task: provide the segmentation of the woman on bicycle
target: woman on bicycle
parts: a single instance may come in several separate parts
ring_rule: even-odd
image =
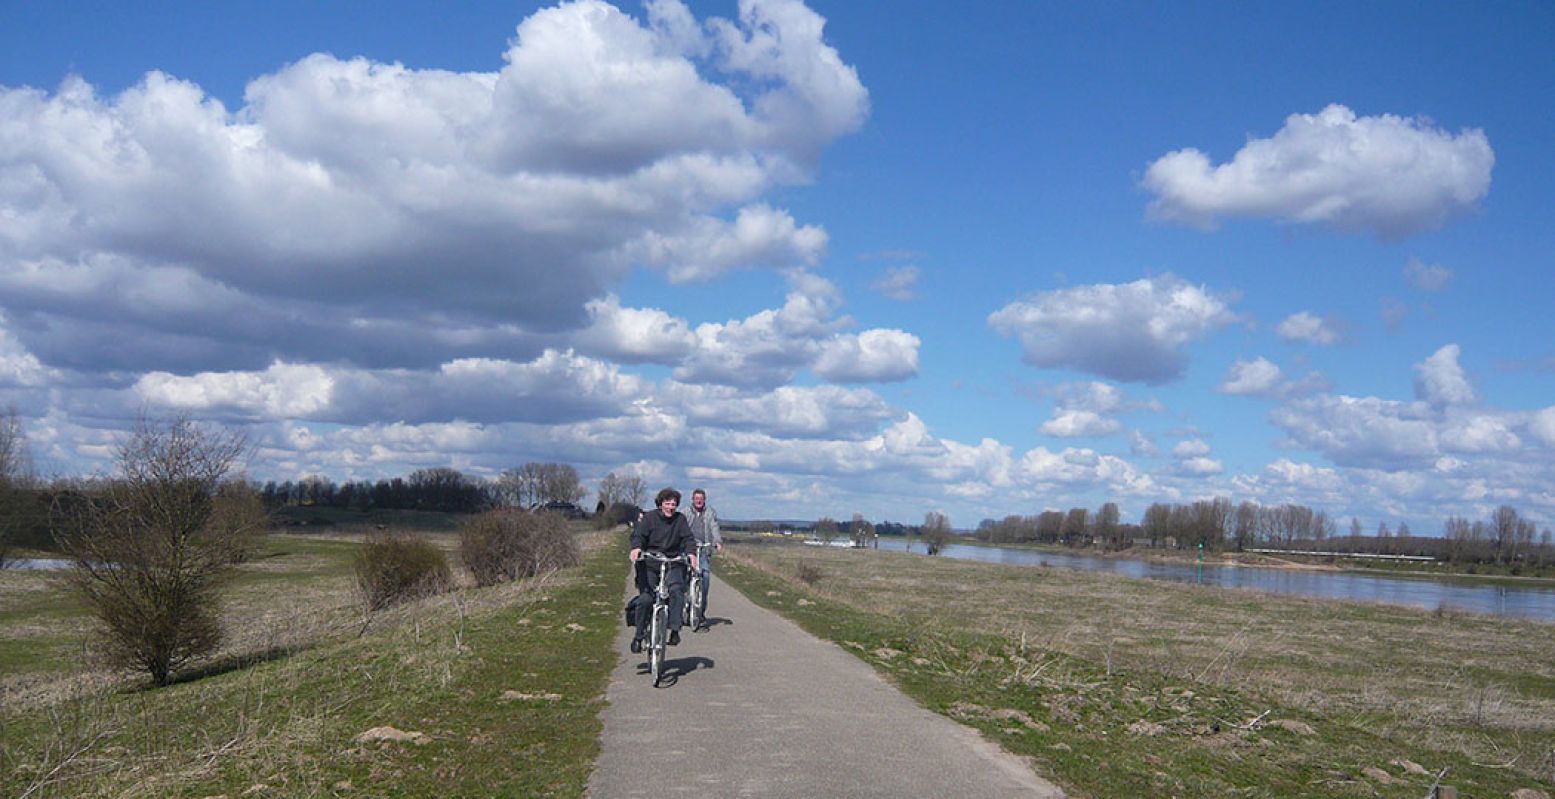
[[[648,594],[656,590],[659,573],[656,569],[648,569],[640,558],[643,551],[653,551],[671,557],[689,553],[690,568],[697,568],[694,540],[685,517],[677,512],[681,497],[680,493],[672,488],[664,488],[655,497],[656,511],[644,515],[633,529],[629,557],[637,570],[637,584],[642,593]],[[670,567],[668,575],[670,596],[669,613],[670,628],[669,645],[679,645],[680,629],[683,623],[684,596],[687,574],[684,564],[676,564]],[[651,616],[652,598],[646,596],[639,603],[636,634],[631,643],[632,653],[640,653]]]

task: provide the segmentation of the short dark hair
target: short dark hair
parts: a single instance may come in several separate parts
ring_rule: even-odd
[[[678,506],[681,501],[681,494],[677,490],[667,487],[658,492],[655,499],[655,507],[659,507],[668,499],[674,499]]]
[[[701,488],[696,488],[692,493],[693,497],[700,494],[701,495],[706,496],[706,491]]]

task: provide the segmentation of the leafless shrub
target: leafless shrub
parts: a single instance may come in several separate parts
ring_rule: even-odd
[[[147,672],[159,686],[167,684],[174,670],[213,651],[222,639],[218,606],[221,585],[253,539],[252,517],[231,510],[231,492],[224,495],[223,480],[247,447],[242,435],[198,426],[185,417],[166,422],[141,421],[117,452],[118,477],[89,485],[88,490],[56,505],[55,536],[73,565],[67,576],[102,625],[107,663]]]
[[[486,586],[539,574],[574,565],[582,561],[579,548],[564,519],[556,514],[536,514],[517,509],[506,508],[486,512],[465,522],[461,529],[460,544],[461,560],[480,586]]]
[[[452,585],[452,576],[443,552],[433,543],[414,536],[375,532],[366,539],[354,562],[354,570],[358,589],[369,611],[377,611],[394,605],[444,592]]]
[[[821,579],[822,575],[822,571],[818,565],[809,561],[801,561],[796,564],[796,574],[798,579],[808,585],[813,585]]]
[[[935,511],[927,513],[921,531],[921,536],[926,546],[929,555],[937,555],[948,543],[952,534],[952,529],[948,518],[945,514]]]
[[[31,482],[31,466],[25,433],[13,405],[0,419],[0,568],[7,566],[17,530],[25,522],[31,499],[28,489]]]

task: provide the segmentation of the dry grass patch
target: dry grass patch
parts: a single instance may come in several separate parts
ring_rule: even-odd
[[[789,582],[802,561],[827,575],[804,592],[863,611],[920,624],[926,629],[990,634],[1010,643],[1017,673],[1035,676],[1029,681],[1083,700],[1087,691],[1067,689],[1055,663],[1043,670],[1043,655],[1061,655],[1096,667],[1101,675],[1151,674],[1175,682],[1265,698],[1272,705],[1301,709],[1339,724],[1437,750],[1466,753],[1470,758],[1545,780],[1555,780],[1555,626],[1513,619],[1441,614],[1401,607],[1310,599],[1125,578],[1102,573],[976,563],[873,550],[834,550],[767,545],[730,548],[733,560]],[[1051,712],[1083,717],[1082,704],[1059,704]]]
[[[330,796],[343,793],[378,796],[470,795],[580,795],[595,749],[599,697],[610,670],[605,660],[616,631],[619,564],[613,551],[580,569],[487,589],[455,591],[378,614],[364,632],[344,546],[342,563],[314,552],[296,555],[298,569],[253,569],[225,607],[233,627],[242,627],[207,670],[166,688],[147,690],[140,682],[105,672],[56,672],[33,686],[25,702],[6,701],[0,711],[0,795],[145,797],[230,795]],[[379,726],[420,734],[416,745],[356,739]],[[614,539],[580,535],[588,552],[601,554]]]

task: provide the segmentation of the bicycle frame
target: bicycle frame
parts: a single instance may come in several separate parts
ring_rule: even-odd
[[[648,646],[651,671],[656,688],[662,680],[662,668],[667,644],[669,621],[669,598],[668,573],[671,565],[677,563],[690,563],[686,555],[668,557],[656,552],[644,551],[639,557],[659,564],[659,577],[655,591],[655,599],[652,608]]]
[[[714,545],[698,543],[696,548],[697,562],[697,568],[691,570],[689,585],[686,600],[686,611],[685,618],[693,631],[699,630],[705,626],[703,599],[706,588],[702,575],[702,568],[705,563],[706,551],[712,549]]]

